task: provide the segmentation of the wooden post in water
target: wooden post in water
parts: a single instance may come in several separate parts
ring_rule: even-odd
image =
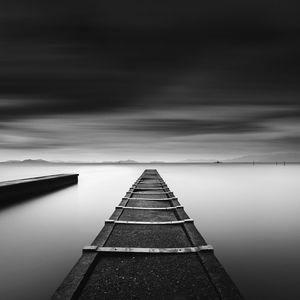
[[[244,299],[215,256],[212,246],[208,245],[197,230],[179,202],[174,196],[156,170],[147,169],[142,174],[116,208],[114,212],[92,244],[84,247],[82,255],[76,264],[55,293],[52,299],[158,299]]]

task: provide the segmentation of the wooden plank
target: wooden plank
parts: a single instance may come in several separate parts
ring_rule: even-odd
[[[125,224],[129,224],[152,225],[164,225],[181,224],[189,222],[193,222],[193,219],[183,219],[185,220],[169,221],[151,222],[135,221],[129,221],[111,220],[106,220],[105,223]]]
[[[116,206],[116,209],[129,209],[146,210],[173,210],[181,208],[183,208],[183,206],[179,206],[163,207],[137,207],[121,206]]]
[[[143,197],[139,198],[129,197],[123,197],[123,199],[134,200],[143,200],[158,201],[167,201],[174,200],[178,199],[176,197],[164,198],[153,198]]]
[[[202,246],[195,247],[173,248],[150,248],[118,247],[105,247],[89,246],[85,246],[82,251],[95,252],[102,252],[121,253],[146,253],[159,254],[164,253],[168,254],[172,253],[177,254],[182,254],[198,252],[209,251],[213,251],[213,247],[210,245],[200,245]]]

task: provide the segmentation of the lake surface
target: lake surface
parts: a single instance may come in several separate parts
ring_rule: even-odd
[[[156,168],[185,209],[189,216],[195,220],[195,225],[208,243],[214,246],[216,255],[239,288],[246,299],[300,299],[300,165],[277,166],[273,165],[127,165],[84,166],[80,165],[31,166],[21,165],[7,166],[1,165],[0,170],[0,181],[60,173],[79,173],[79,184],[0,210],[0,298],[5,300],[16,299],[49,299],[80,256],[82,247],[91,243],[129,188],[145,168]]]

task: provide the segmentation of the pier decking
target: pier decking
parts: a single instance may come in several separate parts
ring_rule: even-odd
[[[194,299],[243,299],[238,290],[215,256],[212,246],[208,245],[195,227],[191,218],[187,215],[177,199],[167,186],[156,170],[144,170],[140,178],[134,183],[103,228],[91,245],[84,247],[83,254],[51,299]]]

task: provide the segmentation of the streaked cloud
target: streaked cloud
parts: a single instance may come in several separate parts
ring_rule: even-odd
[[[187,159],[191,156],[195,158],[223,158],[252,153],[257,153],[300,150],[299,136],[300,138],[299,120],[294,118],[298,107],[284,108],[277,106],[268,107],[256,106],[232,106],[215,106],[195,107],[186,106],[175,110],[141,110],[103,114],[78,114],[56,115],[40,118],[27,118],[18,120],[2,122],[0,144],[3,154],[10,150],[19,150],[26,154],[41,150],[42,156],[51,159],[55,151],[66,153],[69,160],[75,160],[79,157],[83,160],[95,160],[127,158],[147,160],[159,158],[169,160]],[[83,158],[81,154],[88,152],[88,156]]]

